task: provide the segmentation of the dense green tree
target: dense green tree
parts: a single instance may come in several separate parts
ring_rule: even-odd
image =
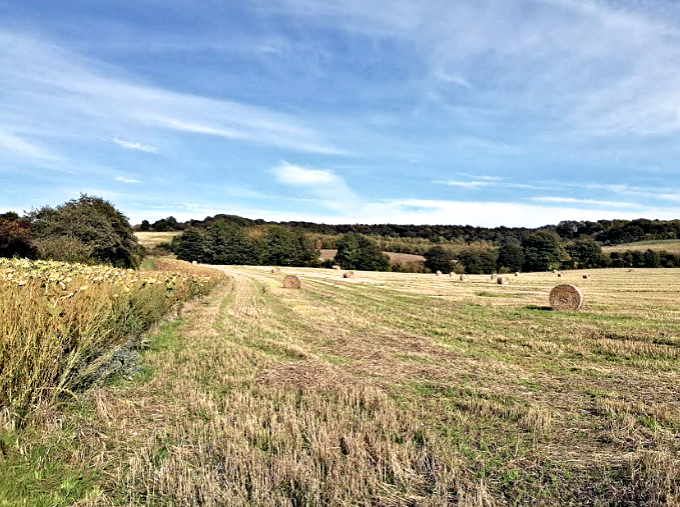
[[[0,257],[20,257],[31,258],[35,256],[36,250],[33,242],[34,238],[31,224],[25,220],[20,220],[16,213],[6,213],[0,216]]]
[[[351,269],[369,271],[387,271],[389,268],[389,257],[381,252],[376,242],[362,235],[351,233],[343,235],[337,242],[337,252],[335,258],[336,263],[340,265],[343,269]]]
[[[302,231],[282,226],[268,226],[257,242],[260,263],[264,265],[285,266],[308,266],[313,265],[318,262],[319,252],[314,247],[312,241],[307,238]]]
[[[145,232],[150,230],[150,224],[148,220],[143,220],[140,225],[139,228],[139,230]]]
[[[524,264],[524,251],[519,241],[513,238],[511,238],[503,242],[498,252],[497,265],[497,272],[516,272],[521,271]]]
[[[223,221],[219,221],[212,224],[208,230],[208,249],[211,255],[210,263],[214,264],[235,265],[246,265],[257,264],[258,260],[258,255],[254,243],[247,234],[244,228],[234,224],[229,224]]]
[[[644,267],[649,268],[656,268],[660,267],[661,263],[661,257],[659,252],[649,249],[643,253],[644,259]]]
[[[559,236],[553,231],[542,230],[529,234],[522,243],[522,247],[524,252],[524,262],[522,270],[526,272],[548,271],[554,269],[559,269],[565,259],[565,253],[560,241]]]
[[[451,249],[439,245],[431,248],[428,251],[424,253],[425,261],[425,267],[429,269],[432,272],[440,271],[447,274],[453,271],[453,267],[456,257]]]
[[[592,269],[601,267],[605,264],[602,247],[596,242],[590,238],[582,238],[566,246],[566,250],[575,262],[575,267],[581,269]]]
[[[172,240],[172,249],[178,259],[192,262],[194,261],[202,263],[211,263],[213,259],[213,255],[209,248],[209,242],[204,231],[197,228],[190,228]]]
[[[51,257],[56,256],[55,252],[64,251],[65,241],[73,245],[81,245],[83,252],[90,250],[90,262],[109,264],[118,267],[134,267],[139,264],[141,249],[126,217],[110,203],[99,197],[82,194],[80,198],[69,201],[54,208],[48,206],[32,211],[28,216],[36,235],[39,250],[43,252],[53,252]],[[59,248],[55,248],[53,242],[60,244]]]
[[[465,273],[472,274],[494,273],[496,270],[498,254],[496,250],[475,248],[469,248],[462,251],[461,252],[458,257],[458,261],[463,264]]]

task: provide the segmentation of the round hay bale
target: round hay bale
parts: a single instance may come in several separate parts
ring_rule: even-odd
[[[271,269],[271,273],[276,274],[281,272],[280,268],[276,267]]]
[[[466,282],[469,282],[470,280],[468,276],[463,274],[459,276],[460,281]]]
[[[557,274],[558,277],[562,277],[563,275],[563,273],[559,272]]]
[[[442,276],[442,272],[438,270],[437,272],[436,270],[436,276]]]
[[[495,274],[491,274],[493,275],[490,275],[490,279],[492,280],[496,280],[498,277],[499,276]]]
[[[634,269],[633,268],[629,268],[628,271],[629,272],[634,272]]]
[[[519,277],[520,275],[520,273],[519,272],[515,272],[514,275],[514,276]]]
[[[587,274],[583,274],[583,279],[590,279],[591,277],[591,275],[586,273]]]
[[[286,275],[284,278],[283,283],[283,287],[289,289],[300,289],[301,287],[301,283],[300,278],[294,275]]]
[[[567,284],[563,284],[555,287],[551,290],[549,297],[550,305],[553,310],[562,311],[567,310],[574,311],[578,310],[582,307],[584,298],[579,288],[573,285]]]
[[[341,266],[338,265],[334,265],[333,264],[332,269],[337,270],[341,270]]]
[[[354,272],[352,271],[348,271],[343,273],[343,278],[347,278],[347,279],[355,277],[354,276]]]
[[[498,284],[503,285],[508,285],[509,283],[509,278],[505,276],[498,276],[496,280]]]
[[[198,264],[196,260],[192,261],[193,266],[194,265],[197,265]]]

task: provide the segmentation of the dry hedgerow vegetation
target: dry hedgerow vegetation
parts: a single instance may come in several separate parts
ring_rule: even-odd
[[[335,270],[290,269],[303,280],[301,291],[286,291],[270,267],[224,268],[229,278],[206,299],[190,304],[181,321],[168,325],[155,337],[146,358],[149,370],[143,377],[88,392],[59,412],[35,418],[36,436],[5,430],[0,463],[0,503],[12,493],[19,498],[34,498],[34,505],[164,505],[247,506],[366,505],[390,506],[449,505],[680,505],[680,403],[677,393],[680,347],[680,279],[675,270],[597,271],[586,281],[578,271],[564,275],[585,294],[581,312],[554,312],[546,307],[555,274],[524,274],[511,285],[499,285],[487,276],[471,276],[469,282],[427,275],[362,272],[356,279],[342,279]],[[40,470],[40,481],[33,480],[26,470]]]
[[[72,390],[88,382],[103,363],[111,359],[109,353],[125,342],[138,337],[165,314],[192,296],[208,292],[212,284],[210,278],[173,272],[138,272],[101,266],[90,266],[60,262],[0,259],[0,307],[2,314],[0,321],[0,409],[19,420],[38,405],[67,393],[73,396]]]

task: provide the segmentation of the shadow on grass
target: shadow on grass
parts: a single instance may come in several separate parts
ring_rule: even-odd
[[[553,311],[552,307],[548,306],[532,305],[528,305],[525,307],[527,310],[544,311],[548,311],[552,312]]]

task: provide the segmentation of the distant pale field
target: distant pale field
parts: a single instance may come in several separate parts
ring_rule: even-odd
[[[389,252],[382,252],[389,256],[391,262],[413,262],[424,261],[425,259],[423,256],[419,255],[401,253]],[[320,259],[323,260],[333,259],[337,253],[337,249],[321,249]]]
[[[680,254],[680,240],[658,240],[654,241],[643,241],[603,247],[603,251],[608,253],[611,252],[616,252],[630,250],[637,250],[644,251],[649,249],[656,250],[664,250],[671,253]]]
[[[152,248],[162,243],[170,242],[174,236],[181,234],[181,231],[172,231],[168,232],[136,232],[134,233],[138,240],[141,245],[147,248]]]
[[[510,285],[499,285],[487,275],[469,275],[470,282],[460,282],[457,276],[409,273],[371,272],[356,271],[352,279],[342,279],[342,273],[334,270],[307,268],[283,268],[283,274],[296,274],[305,280],[338,286],[356,285],[374,288],[384,288],[447,300],[462,300],[489,306],[547,306],[549,292],[555,286],[561,284],[573,284],[580,288],[584,295],[584,312],[595,312],[616,315],[638,316],[655,321],[666,321],[670,318],[676,319],[680,318],[680,269],[636,269],[630,273],[627,268],[564,271],[562,278],[551,272],[531,273],[522,273],[519,277],[509,274]],[[243,267],[254,272],[269,272],[269,267]],[[590,280],[582,278],[585,273],[591,274]]]

